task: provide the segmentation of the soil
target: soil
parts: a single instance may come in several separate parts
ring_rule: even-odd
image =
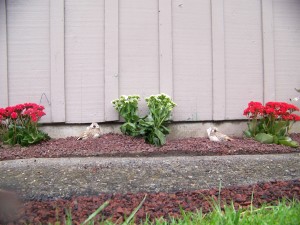
[[[29,147],[22,147],[18,146],[14,147],[0,147],[0,161],[6,160],[30,158],[50,158],[73,157],[104,156],[132,157],[137,156],[148,156],[185,155],[196,155],[200,156],[204,155],[208,156],[215,155],[234,155],[257,154],[291,153],[296,152],[300,152],[300,148],[293,148],[281,145],[271,144],[262,144],[251,139],[247,138],[236,138],[232,141],[224,142],[212,142],[207,138],[187,138],[169,141],[163,147],[156,147],[146,143],[143,139],[117,134],[110,134],[112,133],[103,135],[99,138],[95,139],[90,139],[77,141],[75,137],[70,137],[63,139],[54,139]],[[292,134],[291,138],[300,143],[300,134]]]
[[[253,206],[259,206],[264,203],[273,203],[282,198],[294,199],[300,199],[300,179],[295,180],[275,181],[243,186],[234,186],[221,189],[221,193],[216,189],[204,189],[193,191],[183,191],[171,193],[164,192],[152,193],[148,192],[103,194],[91,196],[74,196],[67,198],[44,200],[33,199],[24,201],[18,204],[18,212],[1,210],[0,204],[0,224],[21,224],[25,223],[40,224],[54,223],[58,216],[62,223],[66,208],[71,210],[74,224],[78,224],[84,220],[102,204],[109,199],[111,204],[95,219],[105,219],[109,218],[113,221],[119,223],[136,208],[146,194],[146,200],[136,215],[136,222],[145,219],[147,214],[151,219],[163,217],[167,219],[171,216],[180,217],[180,207],[187,211],[195,211],[201,208],[204,213],[208,212],[211,208],[211,199],[217,200],[220,194],[221,202],[230,204],[232,200],[236,208],[250,206],[253,194]],[[77,141],[75,136],[63,139],[55,139],[29,147],[14,147],[0,146],[0,161],[7,160],[31,158],[51,158],[96,156],[125,157],[180,155],[195,155],[199,156],[210,155],[235,155],[299,153],[300,148],[294,148],[273,144],[269,145],[261,144],[253,140],[244,138],[235,138],[230,142],[217,143],[211,142],[206,138],[188,138],[169,141],[162,147],[155,147],[145,143],[144,140],[117,134],[104,134],[100,138],[81,141]],[[291,135],[293,140],[300,142],[300,133]],[[6,193],[0,190],[0,203],[5,201],[1,201],[1,194]],[[13,205],[17,204],[14,199]]]

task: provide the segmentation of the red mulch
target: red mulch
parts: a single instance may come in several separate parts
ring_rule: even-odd
[[[76,157],[99,156],[146,156],[169,155],[232,155],[255,154],[262,154],[285,153],[300,152],[300,148],[293,148],[281,145],[271,144],[262,144],[251,139],[247,138],[236,138],[232,141],[219,143],[215,142],[211,142],[208,138],[187,138],[169,141],[162,147],[156,147],[146,143],[143,139],[117,134],[106,134],[97,139],[92,139],[77,141],[75,137],[70,137],[63,139],[54,139],[29,147],[22,147],[18,146],[14,147],[0,147],[0,161],[5,160],[28,158],[41,158]],[[300,134],[292,134],[291,136],[293,140],[300,142]]]
[[[30,222],[34,224],[46,224],[49,222],[54,223],[57,219],[57,215],[59,215],[59,220],[63,223],[66,209],[71,210],[74,224],[78,224],[83,221],[101,205],[107,200],[110,200],[110,205],[95,218],[99,220],[109,218],[115,222],[119,222],[123,221],[124,215],[128,217],[135,207],[139,205],[146,193],[141,193],[133,194],[129,193],[127,194],[102,194],[98,196],[78,197],[74,197],[70,199],[62,199],[43,201],[27,201],[23,203],[19,214],[12,224],[21,224]],[[185,192],[169,193],[147,193],[147,198],[140,210],[136,213],[135,221],[145,220],[147,214],[152,221],[155,218],[163,217],[167,219],[171,216],[176,217],[181,216],[180,207],[186,211],[195,211],[201,208],[204,213],[209,212],[212,208],[210,203],[212,199],[218,201],[219,191],[216,189],[202,190]],[[253,206],[258,207],[264,203],[275,203],[280,199],[284,198],[291,199],[300,199],[300,180],[293,180],[291,181],[277,181],[265,183],[261,183],[253,185],[223,188],[220,195],[221,205],[225,203],[229,204],[233,201],[236,208],[242,207],[244,208],[250,206],[253,192]],[[2,221],[3,224],[8,223],[8,221]]]

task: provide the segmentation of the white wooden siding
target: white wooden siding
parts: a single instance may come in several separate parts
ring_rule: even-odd
[[[162,1],[159,1],[159,61],[160,69],[159,67],[160,88],[160,92],[168,95],[173,99],[173,48],[172,50],[173,45],[172,30],[173,32],[172,21],[172,0],[166,0]]]
[[[128,95],[139,94],[142,98],[164,92],[172,96],[177,105],[173,114],[174,121],[199,121],[243,119],[243,110],[251,100],[264,102],[273,100],[287,101],[296,94],[294,88],[300,88],[300,0],[88,0],[0,0],[0,107],[29,101],[43,104],[46,108],[46,116],[42,122],[83,123],[113,121],[120,119],[110,102],[122,94]],[[147,111],[143,98],[141,112]]]
[[[105,121],[118,120],[119,116],[111,103],[112,100],[118,98],[119,94],[119,39],[118,26],[119,22],[118,17],[119,19],[119,13],[118,0],[105,0],[105,33],[104,31],[105,39],[105,66],[104,64],[105,70],[105,105],[104,103],[105,111]]]
[[[158,49],[159,51],[158,42],[158,0],[123,0],[119,2],[119,83],[120,95],[125,95],[138,94],[142,97],[146,97],[152,94],[159,94],[159,56]],[[145,102],[141,100],[141,111],[145,111]]]
[[[50,67],[51,79],[50,83],[51,89],[51,102],[52,118],[52,122],[65,122],[65,92],[64,63],[64,0],[51,0],[50,3]]]
[[[276,100],[281,101],[288,101],[292,97],[296,96],[297,92],[295,92],[294,88],[300,88],[300,0],[274,0],[273,6],[274,10],[274,35],[275,57],[276,91]]]
[[[174,94],[174,101],[178,104],[174,111],[173,119],[177,121],[183,120],[187,121],[208,120],[212,120],[212,68],[211,35],[211,19],[210,0],[205,0],[201,1],[195,0],[188,0],[184,1],[180,0],[173,0],[173,62]]]
[[[226,102],[225,71],[225,50],[224,35],[225,37],[224,30],[224,0],[212,0],[211,5],[212,21],[211,19],[212,27],[212,72],[213,78],[212,76],[213,89],[212,93],[213,97],[212,102],[213,100],[213,120],[224,120],[226,111],[225,110]]]
[[[242,113],[250,100],[263,102],[263,83],[262,36],[261,7],[261,0],[224,0],[224,7],[225,31],[225,47],[226,89],[226,119],[238,119],[243,118]]]
[[[87,123],[93,121],[104,121],[104,1],[94,0],[89,1],[75,0],[65,0],[65,78],[66,86],[66,122],[73,123]]]
[[[7,61],[7,31],[6,10],[6,1],[4,0],[0,0],[0,107],[7,107],[9,103],[8,100],[8,80]]]
[[[263,36],[262,34],[263,40],[263,59],[264,81],[264,102],[272,101],[274,100],[276,96],[275,81],[275,76],[274,41],[274,30],[273,26],[274,22],[273,15],[273,0],[266,0],[262,1],[262,28]]]
[[[50,42],[49,37],[50,33],[49,20],[49,0],[30,0],[26,1],[20,0],[10,0],[5,2],[7,3],[7,29],[8,69],[8,82],[9,104],[12,105],[27,102],[31,102],[40,103],[44,105],[46,109],[47,117],[44,117],[43,121],[51,121],[51,113],[50,106],[46,98],[50,99]]]

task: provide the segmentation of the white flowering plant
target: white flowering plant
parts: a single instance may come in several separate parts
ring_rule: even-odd
[[[122,132],[123,133],[127,135],[134,136],[138,136],[140,135],[138,125],[139,118],[138,113],[138,102],[141,98],[137,95],[132,95],[128,96],[122,95],[119,99],[113,100],[112,103],[114,107],[124,119],[125,123],[120,128]]]
[[[144,137],[147,142],[154,145],[159,146],[166,144],[166,135],[169,134],[169,129],[166,127],[170,119],[172,110],[176,105],[171,99],[170,97],[165,94],[159,94],[157,95],[153,95],[145,99],[149,109],[149,113],[144,120],[140,122],[142,132],[144,133]]]
[[[121,127],[121,132],[127,135],[134,136],[140,136],[144,138],[146,142],[158,146],[164,145],[166,142],[166,135],[170,133],[167,125],[170,119],[172,110],[176,105],[171,99],[170,97],[165,94],[160,94],[156,95],[152,95],[145,99],[150,112],[147,116],[140,118],[138,115],[138,102],[140,99],[140,97],[136,95],[128,96],[121,96],[120,98],[113,101],[112,102],[115,108],[125,120],[125,123]]]

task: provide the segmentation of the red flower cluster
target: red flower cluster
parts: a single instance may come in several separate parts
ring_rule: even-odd
[[[258,118],[258,116],[265,117],[272,117],[275,119],[280,119],[292,121],[300,121],[300,116],[293,114],[292,113],[296,111],[299,111],[299,108],[294,105],[283,102],[269,102],[264,105],[266,106],[264,106],[259,102],[255,102],[251,101],[248,105],[248,108],[245,109],[243,115],[247,116],[247,117],[252,119],[254,118]]]
[[[14,119],[15,120],[18,118],[30,118],[32,122],[37,122],[42,116],[46,115],[44,111],[42,110],[46,109],[42,106],[34,103],[23,103],[25,104],[20,104],[13,106],[9,106],[5,108],[0,108],[0,120],[4,120],[8,118]]]
[[[248,116],[250,118],[257,118],[258,116],[262,116],[264,111],[264,106],[259,102],[254,102],[252,101],[248,103],[248,108],[245,109],[243,115]]]

